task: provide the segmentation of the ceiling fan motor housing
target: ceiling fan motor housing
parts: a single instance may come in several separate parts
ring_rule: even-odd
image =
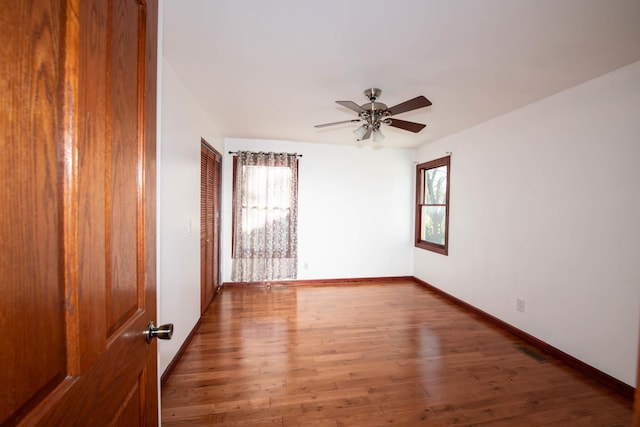
[[[373,102],[369,104],[364,104],[360,106],[367,111],[360,113],[360,117],[367,125],[372,126],[374,131],[376,131],[380,128],[380,124],[389,114],[387,106],[385,104],[377,102]]]
[[[369,112],[384,112],[388,110],[388,108],[386,104],[379,102],[372,102],[370,103],[362,104],[361,107]]]

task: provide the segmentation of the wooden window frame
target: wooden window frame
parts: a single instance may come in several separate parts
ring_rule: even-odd
[[[415,247],[438,253],[444,255],[448,255],[449,231],[450,192],[450,174],[451,170],[450,161],[450,156],[447,156],[416,165],[416,196],[415,219]],[[423,206],[445,206],[445,238],[444,245],[426,241],[421,239],[422,231],[421,215]],[[423,193],[423,182],[424,171],[436,168],[446,166],[447,170],[446,189],[446,200],[445,204],[431,204],[423,203],[422,197]]]

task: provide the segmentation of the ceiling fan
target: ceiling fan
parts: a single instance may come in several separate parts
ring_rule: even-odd
[[[390,117],[398,114],[429,106],[433,104],[424,96],[419,96],[389,108],[384,104],[376,101],[381,95],[381,89],[375,88],[371,88],[364,91],[364,95],[371,102],[359,105],[351,101],[337,101],[335,102],[358,113],[360,118],[317,125],[313,127],[320,128],[341,124],[363,122],[363,124],[353,132],[356,136],[358,142],[369,138],[373,135],[373,142],[381,142],[384,138],[381,132],[381,125],[383,124],[417,133],[427,125],[419,123],[406,121]]]

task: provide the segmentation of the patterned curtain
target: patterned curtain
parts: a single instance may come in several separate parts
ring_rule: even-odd
[[[257,153],[241,151],[237,153],[237,161],[234,180],[234,231],[232,281],[241,282],[251,282],[293,279],[297,278],[297,155],[285,153]]]

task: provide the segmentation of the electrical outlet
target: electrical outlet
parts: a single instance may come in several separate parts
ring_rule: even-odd
[[[517,299],[516,302],[516,311],[524,313],[525,311],[525,301],[522,299]]]

